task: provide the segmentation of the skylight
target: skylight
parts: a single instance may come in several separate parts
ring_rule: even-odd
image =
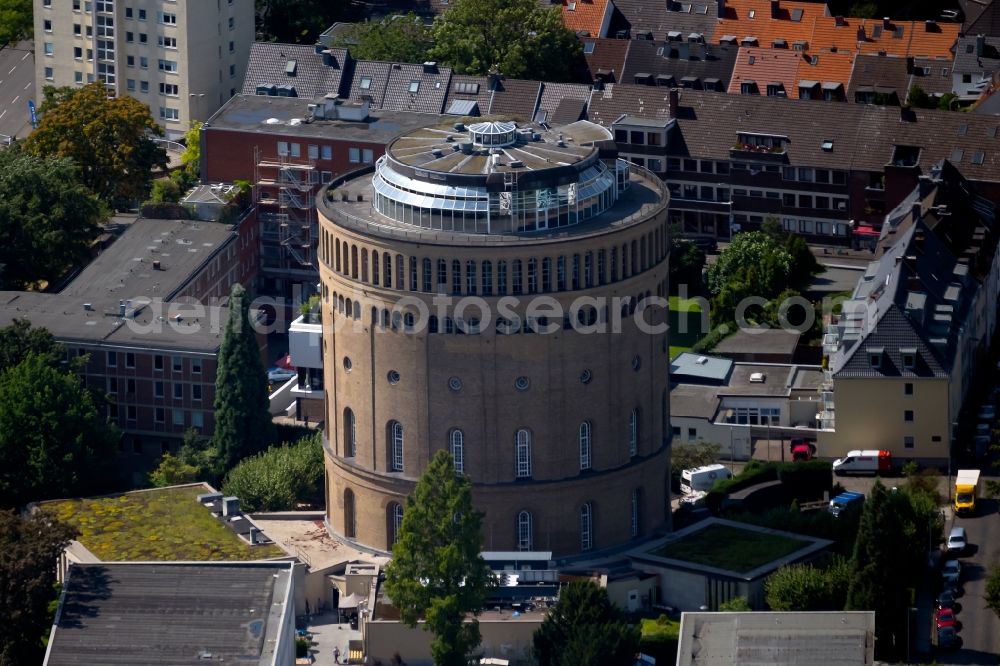
[[[824,139],[821,144],[821,149],[826,152],[832,152],[834,144],[834,141],[830,139]]]
[[[972,164],[977,165],[981,165],[984,163],[985,155],[983,151],[979,150],[973,154],[972,160]]]
[[[409,93],[418,93],[420,85],[420,80],[412,80],[409,85]]]
[[[797,9],[793,9],[791,15],[791,20],[794,22],[801,22],[803,15],[803,10],[799,8]]]
[[[584,46],[583,50],[585,54],[593,54],[595,47],[595,42],[592,41],[584,42]]]
[[[748,19],[754,19],[755,15],[755,11],[754,9],[750,9],[748,13]]]
[[[372,81],[371,77],[362,77],[359,86],[361,90],[366,90],[370,89]]]

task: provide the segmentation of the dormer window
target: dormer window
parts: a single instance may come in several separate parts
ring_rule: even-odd
[[[902,364],[905,370],[914,370],[915,366],[916,366],[917,352],[916,348],[901,348],[900,352],[902,360]]]
[[[882,368],[884,352],[884,348],[880,347],[873,347],[868,350],[869,365],[873,369],[878,370]]]

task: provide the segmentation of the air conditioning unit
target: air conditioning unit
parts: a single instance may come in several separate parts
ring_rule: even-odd
[[[752,383],[764,383],[766,378],[766,374],[761,372],[755,372],[750,375],[749,381]]]

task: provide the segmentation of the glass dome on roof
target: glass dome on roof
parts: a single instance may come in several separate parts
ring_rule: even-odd
[[[513,122],[482,122],[469,125],[468,127],[473,143],[478,145],[491,147],[510,145],[516,141],[516,124]]]

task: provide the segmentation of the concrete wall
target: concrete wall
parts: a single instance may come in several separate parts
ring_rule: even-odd
[[[369,658],[387,664],[397,652],[408,666],[431,666],[433,662],[430,651],[430,644],[433,637],[431,633],[423,631],[421,626],[411,629],[398,622],[382,621],[366,622],[366,650]],[[480,621],[479,626],[482,638],[480,649],[483,656],[509,659],[511,666],[525,666],[534,662],[530,659],[533,635],[544,619],[539,613],[536,619],[509,619],[497,621]]]
[[[620,608],[629,611],[633,611],[650,607],[653,603],[657,603],[657,597],[658,579],[654,576],[643,579],[636,577],[625,579],[610,581],[606,584],[606,589],[609,599]]]

